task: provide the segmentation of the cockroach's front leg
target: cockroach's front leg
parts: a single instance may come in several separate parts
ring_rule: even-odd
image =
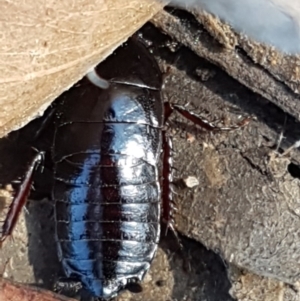
[[[43,160],[44,156],[44,152],[38,152],[35,156],[30,164],[23,180],[10,206],[6,217],[3,225],[0,240],[0,246],[4,242],[6,238],[12,234],[14,227],[15,227],[22,209],[26,203],[29,194],[32,186],[32,179],[36,168],[40,165]]]

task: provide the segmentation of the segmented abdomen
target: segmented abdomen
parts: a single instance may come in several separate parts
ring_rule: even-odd
[[[125,286],[128,278],[141,280],[148,269],[156,251],[160,229],[160,187],[158,179],[157,165],[160,136],[160,129],[149,125],[124,122],[75,122],[62,124],[57,130],[55,142],[59,144],[65,144],[65,150],[55,156],[55,182],[53,194],[55,201],[56,232],[59,252],[65,272],[69,276],[80,280],[89,291],[95,296],[105,297]],[[87,133],[78,146],[74,141],[78,140],[77,133]]]

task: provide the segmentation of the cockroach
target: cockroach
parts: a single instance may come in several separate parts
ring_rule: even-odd
[[[55,109],[54,119],[55,131],[51,154],[53,165],[54,183],[52,191],[52,198],[55,203],[55,233],[59,260],[69,281],[79,282],[91,296],[103,299],[110,299],[133,283],[141,281],[148,270],[156,252],[160,236],[160,223],[161,215],[169,228],[173,229],[173,214],[174,204],[172,198],[172,140],[164,130],[164,125],[174,110],[189,120],[208,130],[231,130],[247,124],[250,120],[244,120],[240,125],[226,128],[219,128],[202,119],[182,106],[163,102],[161,95],[162,81],[162,74],[156,61],[141,42],[131,38],[100,65],[74,88],[65,95]],[[35,169],[42,159],[43,153],[39,152],[32,161],[22,184],[12,203],[11,208],[3,227],[2,241],[11,234],[21,208],[25,202]],[[164,151],[162,161],[163,162],[162,181],[160,181],[159,161],[162,148]]]

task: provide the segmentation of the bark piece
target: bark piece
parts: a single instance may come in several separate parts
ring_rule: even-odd
[[[238,81],[256,93],[261,95],[274,103],[283,110],[297,119],[300,117],[300,98],[298,94],[300,80],[298,67],[300,63],[299,57],[283,55],[272,48],[254,42],[233,32],[229,26],[222,23],[210,15],[203,13],[196,12],[196,19],[193,15],[181,14],[171,14],[165,11],[163,11],[154,17],[152,21],[154,25],[160,28],[170,36],[192,50],[198,55],[213,63],[220,67]],[[205,29],[206,29],[217,39],[211,39],[211,37]],[[204,28],[198,23],[197,25],[197,19],[203,24]]]

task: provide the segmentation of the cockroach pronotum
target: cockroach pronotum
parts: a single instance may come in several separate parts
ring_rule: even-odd
[[[70,280],[80,284],[90,295],[99,298],[110,299],[133,283],[141,281],[148,270],[156,252],[160,234],[161,202],[163,211],[162,217],[169,227],[173,228],[172,173],[172,148],[171,139],[164,130],[164,124],[174,110],[197,125],[209,130],[232,130],[248,124],[249,119],[243,120],[241,124],[233,127],[223,128],[216,127],[181,106],[163,102],[161,95],[162,75],[156,61],[149,53],[143,44],[133,39],[129,39],[89,75],[90,80],[85,78],[74,88],[65,95],[55,109],[54,117],[55,131],[52,147],[52,154],[54,182],[52,190],[52,198],[55,203],[54,214],[55,218],[58,255],[65,273]],[[29,168],[22,184],[13,201],[3,227],[2,241],[11,234],[19,213],[28,195],[33,174],[43,157],[43,152],[38,152]],[[162,161],[163,162],[162,181],[160,181],[159,161],[162,148],[164,151]],[[106,80],[99,80],[98,74]],[[85,100],[79,102],[79,96]]]

